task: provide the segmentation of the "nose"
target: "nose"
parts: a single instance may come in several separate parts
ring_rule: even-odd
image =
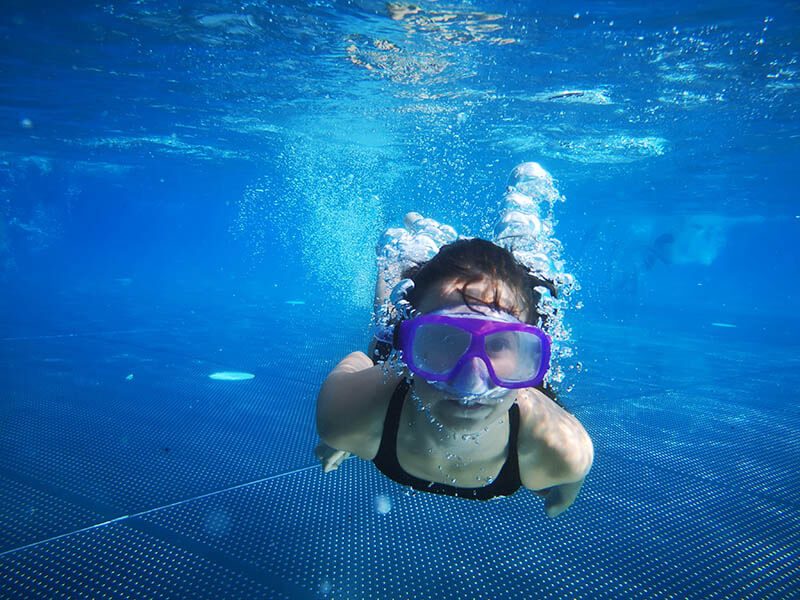
[[[451,387],[466,395],[473,394],[480,394],[488,391],[490,378],[485,362],[480,358],[475,356],[467,360],[448,382]]]

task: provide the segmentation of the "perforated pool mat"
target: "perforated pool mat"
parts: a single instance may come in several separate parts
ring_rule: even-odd
[[[676,597],[705,598],[790,597],[799,563],[795,542],[799,533],[796,508],[669,471],[608,457],[587,484],[579,503],[555,521],[543,516],[540,500],[529,493],[483,504],[424,494],[413,494],[377,475],[369,465],[351,460],[335,474],[323,475],[317,467],[157,510],[6,553],[0,559],[0,588],[5,596],[163,597],[498,598],[543,597],[629,598]]]
[[[0,345],[4,401],[0,405],[0,493],[12,499],[0,516],[26,515],[12,527],[0,529],[0,551],[99,521],[105,520],[313,464],[315,398],[326,367],[317,360],[314,369],[294,369],[289,375],[274,366],[258,365],[252,370],[255,378],[243,381],[219,381],[208,378],[212,372],[237,368],[247,357],[226,364],[191,358],[193,347],[177,347],[177,352],[143,349],[139,343],[130,345],[130,334],[118,334],[114,340],[84,336],[11,341]],[[64,519],[54,517],[51,503],[72,507],[63,509]]]
[[[357,332],[337,332],[296,348],[300,360],[289,373],[289,341],[278,361],[249,342],[219,361],[191,344],[192,333],[184,330],[178,344],[145,332],[7,341],[0,345],[4,398],[0,411],[0,597],[329,598],[785,598],[798,594],[794,574],[799,569],[800,503],[795,472],[800,456],[800,412],[791,400],[800,378],[787,357],[760,355],[759,386],[735,376],[756,358],[734,353],[718,360],[685,364],[685,378],[655,380],[645,387],[613,390],[612,371],[596,372],[602,394],[582,383],[567,400],[596,441],[596,463],[576,504],[556,521],[545,517],[539,498],[523,490],[510,499],[479,503],[406,491],[354,458],[337,471],[324,476],[312,457],[314,396],[325,372],[345,351],[361,345]],[[634,383],[637,352],[617,351],[599,344],[584,346],[585,356],[604,356]],[[210,369],[236,369],[243,364],[257,375],[251,381],[223,382],[208,379]],[[758,389],[770,395],[770,402],[759,402]],[[684,385],[694,369],[696,385]]]

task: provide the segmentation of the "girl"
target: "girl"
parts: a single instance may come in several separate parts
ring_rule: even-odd
[[[545,513],[555,518],[573,503],[593,462],[593,447],[589,436],[577,419],[558,404],[553,393],[541,383],[549,365],[550,339],[543,330],[547,318],[538,312],[541,289],[555,294],[554,285],[535,276],[507,250],[483,239],[463,239],[444,245],[431,260],[405,270],[405,279],[392,293],[397,316],[390,337],[376,344],[379,365],[362,352],[350,353],[330,373],[319,392],[317,404],[317,429],[323,443],[316,450],[326,472],[336,469],[350,454],[372,462],[387,477],[417,490],[478,500],[509,496],[522,486],[545,497]],[[386,355],[385,349],[401,351]]]

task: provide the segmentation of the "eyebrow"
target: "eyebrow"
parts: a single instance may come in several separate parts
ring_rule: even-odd
[[[491,302],[487,302],[476,296],[467,294],[463,294],[463,298],[468,301],[466,305],[468,307],[472,310],[472,306],[475,305],[483,306],[498,312],[505,312],[514,316],[517,317],[521,314],[522,310],[516,310],[510,307],[504,306],[497,301],[499,294],[495,294],[495,299]]]

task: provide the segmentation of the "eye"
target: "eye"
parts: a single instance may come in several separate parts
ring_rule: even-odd
[[[511,341],[506,336],[494,336],[491,338],[486,340],[486,351],[492,353],[498,353],[512,349]]]

